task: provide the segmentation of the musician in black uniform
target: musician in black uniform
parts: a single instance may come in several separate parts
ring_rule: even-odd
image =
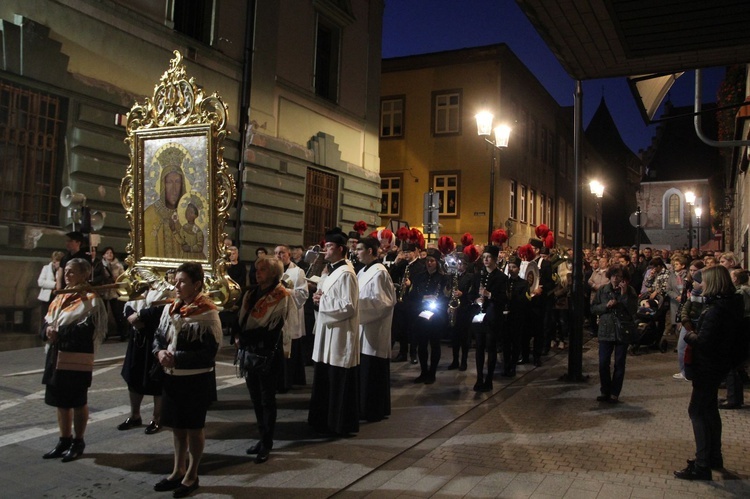
[[[395,362],[403,362],[407,360],[407,353],[413,365],[417,363],[417,353],[416,342],[411,338],[410,323],[411,322],[408,304],[406,300],[407,288],[402,288],[403,283],[406,279],[408,268],[408,276],[412,279],[425,271],[425,264],[424,259],[418,258],[418,249],[415,243],[404,242],[397,258],[389,268],[392,281],[396,284],[397,302],[394,308],[392,327],[392,343],[399,343],[399,352],[393,360]]]
[[[468,256],[462,253],[458,255],[457,273],[458,271],[457,288],[453,293],[455,298],[461,300],[456,313],[455,325],[451,328],[451,333],[453,360],[447,369],[451,370],[458,369],[466,372],[467,366],[468,353],[471,341],[470,332],[471,321],[473,316],[476,311],[472,304],[472,291],[474,280],[474,273],[470,271],[473,267]]]
[[[493,245],[489,245],[484,248],[482,259],[484,266],[474,280],[474,288],[476,292],[476,298],[474,302],[479,308],[477,312],[484,315],[475,316],[472,328],[475,334],[477,382],[474,386],[474,391],[485,392],[492,390],[494,372],[497,361],[497,344],[501,336],[503,314],[507,300],[508,277],[497,267],[499,248]],[[485,350],[487,355],[487,374],[484,376]]]
[[[529,284],[523,277],[519,276],[521,260],[517,257],[513,256],[508,259],[507,269],[509,277],[507,285],[505,309],[503,313],[505,320],[503,332],[503,377],[513,377],[516,373],[516,365],[521,348],[522,339],[530,310]]]
[[[355,231],[351,231],[348,233],[347,246],[347,259],[351,262],[356,274],[365,266],[359,260],[357,256],[357,245],[361,238],[359,232]]]
[[[426,271],[415,275],[410,274],[403,284],[409,289],[405,299],[411,319],[410,328],[416,341],[421,373],[413,382],[431,384],[435,382],[437,367],[440,359],[441,349],[440,341],[447,325],[447,315],[448,295],[451,285],[449,277],[444,274],[441,263],[441,254],[438,249],[429,248],[425,260]]]
[[[553,324],[553,302],[549,293],[554,291],[555,284],[552,278],[552,269],[549,260],[549,249],[543,246],[542,240],[532,238],[529,243],[534,247],[535,255],[534,261],[539,269],[539,285],[536,289],[531,291],[532,298],[531,303],[532,312],[529,317],[528,336],[524,339],[522,347],[522,363],[529,363],[529,354],[533,352],[533,361],[535,366],[541,366],[541,356],[548,353],[552,335],[547,340],[547,327],[551,328]],[[530,353],[530,343],[533,339],[533,349]]]

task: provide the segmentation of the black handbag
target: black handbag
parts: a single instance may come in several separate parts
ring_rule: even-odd
[[[245,377],[250,373],[266,375],[271,371],[282,335],[279,331],[279,336],[273,348],[269,351],[264,351],[247,348],[240,348],[237,353],[237,357],[234,364],[238,366],[240,377]]]

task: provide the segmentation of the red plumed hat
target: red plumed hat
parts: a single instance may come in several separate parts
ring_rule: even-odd
[[[408,241],[415,243],[420,250],[425,249],[425,240],[422,232],[415,228],[412,228],[410,236]]]
[[[508,237],[507,232],[503,229],[497,229],[492,232],[491,237],[491,242],[501,245],[508,241]]]
[[[550,231],[550,230],[548,226],[544,224],[539,224],[535,229],[535,233],[538,238],[543,239],[545,238]]]
[[[544,246],[550,249],[554,248],[555,244],[555,239],[553,233],[550,231],[547,235],[544,240]]]
[[[473,244],[474,240],[473,236],[469,233],[465,232],[461,238],[461,244],[465,247],[470,246]]]
[[[464,246],[463,252],[468,258],[472,263],[477,261],[480,256],[478,249],[472,244]]]
[[[529,261],[533,260],[535,254],[532,244],[525,244],[527,245],[520,246],[517,250],[518,256],[524,261]]]
[[[387,244],[391,245],[395,244],[395,236],[391,230],[387,229],[382,229],[374,232],[376,238],[380,241],[381,245]]]
[[[367,224],[365,221],[359,220],[361,221],[356,222],[353,227],[354,231],[357,231],[360,235],[361,236],[367,229]]]
[[[397,239],[403,242],[408,240],[410,233],[410,231],[408,227],[404,226],[401,226],[397,231],[396,235]]]
[[[443,255],[447,255],[454,251],[456,246],[454,240],[449,236],[441,236],[438,240],[438,248]]]

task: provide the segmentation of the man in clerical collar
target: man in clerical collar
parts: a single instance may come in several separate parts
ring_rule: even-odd
[[[362,346],[360,376],[360,418],[369,421],[378,421],[391,414],[390,380],[391,324],[396,297],[393,284],[387,270],[378,259],[378,248],[380,244],[376,237],[363,237],[357,246],[359,259],[365,266],[358,272],[359,298],[359,322],[360,342]]]
[[[359,432],[359,399],[358,368],[360,361],[360,346],[358,326],[358,301],[359,293],[356,275],[350,265],[346,263],[347,238],[340,228],[335,228],[325,234],[324,257],[329,266],[327,275],[319,282],[317,290],[313,296],[313,302],[318,308],[315,324],[315,339],[312,359],[315,363],[314,374],[308,421],[315,431],[342,436]]]

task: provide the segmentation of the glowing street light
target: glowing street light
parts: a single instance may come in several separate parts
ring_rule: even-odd
[[[492,150],[493,152],[490,165],[490,181],[488,233],[487,242],[490,243],[493,230],[494,214],[494,197],[495,175],[495,162],[499,162],[499,154],[497,151],[508,147],[511,128],[505,124],[492,127],[494,115],[487,111],[483,111],[474,116],[477,123],[477,131],[478,135],[484,137],[485,141],[493,146]],[[494,133],[494,140],[487,138]]]
[[[603,197],[604,189],[604,185],[596,180],[590,181],[590,192],[596,196],[597,200],[596,211],[599,232],[598,237],[598,241],[599,247],[603,249],[603,229],[602,225],[603,218],[601,202],[601,198]]]

